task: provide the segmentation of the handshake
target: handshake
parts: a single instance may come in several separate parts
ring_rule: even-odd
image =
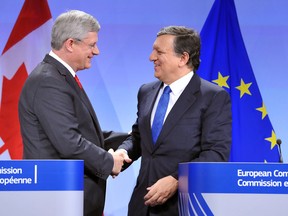
[[[114,161],[114,163],[111,175],[114,178],[121,172],[122,168],[123,164],[124,166],[124,160],[127,163],[131,163],[132,161],[129,157],[126,150],[122,149],[119,149],[115,151],[113,149],[109,149],[108,153],[109,152],[112,156]]]

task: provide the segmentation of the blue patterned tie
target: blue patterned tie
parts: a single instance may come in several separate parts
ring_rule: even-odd
[[[167,108],[169,100],[171,90],[169,86],[166,86],[164,89],[163,93],[159,101],[155,114],[152,126],[152,136],[154,144],[155,144],[158,137],[162,128],[163,123]]]

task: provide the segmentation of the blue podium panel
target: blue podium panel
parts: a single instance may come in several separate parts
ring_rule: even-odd
[[[181,216],[200,215],[240,216],[259,215],[278,215],[288,215],[288,164],[264,163],[199,163],[183,163],[179,165],[179,211]]]
[[[8,160],[6,161],[0,161],[0,215],[15,216],[23,215],[36,216],[63,216],[67,215],[72,216],[83,216],[83,210],[84,162],[80,160]]]

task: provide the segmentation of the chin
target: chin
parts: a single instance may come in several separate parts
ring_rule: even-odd
[[[85,65],[85,69],[89,69],[91,66],[91,64],[87,65]]]
[[[159,79],[160,75],[160,74],[155,71],[154,74],[155,77]]]

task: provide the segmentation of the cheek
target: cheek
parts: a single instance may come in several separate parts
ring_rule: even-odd
[[[89,59],[90,53],[85,53],[82,57],[82,61],[86,63],[86,62],[90,62],[90,57]]]
[[[85,64],[85,68],[90,68],[91,66],[91,61],[90,60],[86,60],[84,64]]]

